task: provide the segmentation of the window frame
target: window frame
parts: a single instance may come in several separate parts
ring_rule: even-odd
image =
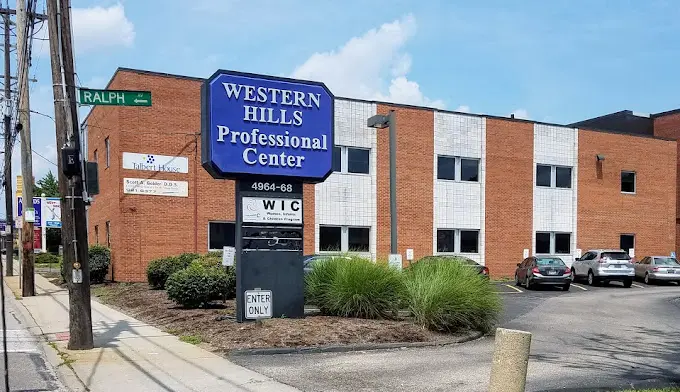
[[[436,170],[437,180],[446,181],[457,181],[458,177],[458,168],[457,159],[455,156],[441,155],[437,155],[437,165]],[[453,160],[453,169],[452,178],[444,178],[440,177],[440,160]]]
[[[565,256],[572,255],[574,252],[572,241],[573,237],[573,232],[557,231],[536,231],[534,239],[534,255],[557,256]],[[569,249],[568,253],[558,253],[556,247],[556,241],[557,235],[569,235]],[[537,239],[539,234],[549,234],[549,253],[538,252],[537,245]],[[586,252],[579,260],[585,260],[584,257],[591,252]]]
[[[96,244],[99,244],[99,225],[95,225],[94,227],[95,241]]]
[[[554,187],[558,189],[572,189],[573,187],[573,167],[557,165],[555,165],[554,167],[553,165],[554,177]],[[557,183],[557,173],[558,169],[565,169],[569,170],[569,185],[568,187],[558,186]]]
[[[535,183],[537,187],[547,188],[551,188],[552,186],[553,180],[552,171],[552,166],[550,165],[540,164],[536,164],[536,168]],[[538,180],[539,171],[539,167],[546,168],[548,168],[549,172],[549,184],[547,185],[539,185]]]
[[[480,183],[480,171],[481,159],[477,158],[458,157],[457,172],[459,182],[474,183]],[[463,177],[463,160],[468,161],[474,161],[476,164],[476,174],[477,180],[465,180],[461,177]]]
[[[636,237],[635,233],[621,233],[620,236],[620,249],[624,251],[625,253],[629,255],[629,249],[635,249],[636,245]],[[621,243],[624,236],[628,236],[633,238],[633,246],[627,250],[622,247],[621,248]]]
[[[352,253],[369,253],[371,249],[371,231],[370,227],[362,226],[346,226],[347,238],[347,252]],[[350,230],[367,230],[367,235],[368,241],[366,245],[366,250],[350,250]],[[341,231],[341,241],[342,239],[342,229]],[[342,240],[341,243],[342,245]]]
[[[458,249],[460,254],[479,254],[480,252],[480,248],[479,244],[480,240],[480,230],[476,229],[461,229],[459,230],[458,231]],[[465,232],[472,232],[476,233],[476,250],[475,252],[471,252],[463,251],[462,248],[462,233]]]
[[[223,220],[210,220],[208,221],[207,232],[207,246],[208,252],[215,251],[221,251],[224,249],[211,249],[211,241],[210,226],[212,223],[223,224],[233,224],[234,226],[234,247],[236,244],[236,223],[235,221]]]
[[[347,253],[356,254],[373,254],[372,249],[373,243],[372,232],[373,228],[371,226],[357,225],[348,225],[326,224],[317,225],[319,230],[318,247],[318,254],[325,254]],[[334,228],[340,228],[340,250],[321,250],[321,227]],[[368,251],[349,251],[349,229],[368,229]]]
[[[109,168],[110,166],[110,140],[108,136],[107,136],[104,141],[105,145],[105,158],[106,168]]]
[[[436,229],[436,233],[435,244],[436,254],[449,255],[481,255],[481,229],[465,228],[459,228],[441,227]],[[476,252],[461,252],[461,232],[477,232],[477,237]],[[453,251],[440,251],[439,242],[439,231],[444,231],[453,232]]]
[[[345,146],[346,168],[346,174],[371,175],[371,150],[368,148],[349,146]],[[367,172],[356,172],[350,171],[349,165],[350,161],[349,158],[350,150],[361,151],[365,151],[367,154]]]
[[[347,175],[368,176],[372,175],[373,170],[372,165],[372,156],[374,152],[372,148],[358,146],[336,145],[335,144],[334,148],[338,148],[340,152],[340,171],[333,171],[333,173]],[[360,150],[368,151],[368,173],[354,172],[349,172],[349,149]]]
[[[534,254],[537,255],[550,255],[552,250],[552,232],[538,231],[535,233],[534,244]],[[538,249],[538,239],[539,235],[548,235],[548,252],[539,252]]]
[[[460,156],[441,154],[436,154],[436,163],[435,172],[437,181],[471,183],[481,183],[482,179],[481,158],[465,156]],[[475,161],[477,164],[477,180],[475,181],[462,179],[462,160],[471,161]],[[446,159],[453,160],[453,166],[454,170],[452,178],[442,178],[440,175],[440,159]]]
[[[335,253],[342,252],[343,246],[343,236],[342,231],[343,233],[342,226],[340,225],[319,225],[319,253],[327,252],[328,253]],[[326,228],[333,229],[337,228],[340,232],[340,249],[338,250],[322,250],[321,247],[322,242],[321,239],[321,232],[322,228]]]
[[[105,225],[106,227],[106,238],[107,248],[111,248],[111,226],[110,221],[106,221]]]
[[[560,165],[556,165],[540,163],[536,163],[535,168],[536,166],[534,178],[536,188],[537,187],[543,188],[558,189],[573,189],[574,185],[574,170],[573,166]],[[557,169],[568,169],[570,174],[569,179],[569,187],[557,186]],[[538,182],[538,167],[550,168],[550,185],[539,185]]]
[[[637,175],[636,171],[630,170],[621,170],[620,175],[620,192],[623,194],[632,194],[630,195],[636,194],[637,188]],[[623,188],[623,177],[624,173],[629,174],[633,174],[633,191],[624,191]]]

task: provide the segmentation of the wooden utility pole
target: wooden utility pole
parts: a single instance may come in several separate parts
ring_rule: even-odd
[[[63,260],[69,292],[69,337],[68,348],[74,350],[93,348],[93,343],[87,233],[83,186],[82,155],[78,122],[70,15],[70,0],[60,0],[58,7],[57,0],[47,0],[47,7],[51,63],[53,83],[57,146],[61,148],[68,146],[77,148],[81,173],[69,178],[64,174],[63,162],[59,159],[59,187],[62,200],[62,242],[64,247]],[[82,272],[82,280],[74,281],[74,270]],[[63,66],[63,77],[61,72]]]
[[[3,15],[4,35],[4,64],[5,68],[4,73],[4,105],[5,109],[4,118],[4,144],[5,148],[4,161],[4,184],[6,220],[6,228],[7,234],[5,238],[6,262],[6,276],[13,276],[14,234],[14,221],[13,206],[14,196],[12,188],[12,160],[13,140],[14,134],[11,128],[11,115],[10,111],[11,93],[10,42],[10,17],[8,13]]]
[[[23,205],[22,246],[23,261],[22,270],[22,297],[35,296],[34,275],[34,250],[33,246],[34,234],[34,224],[26,219],[29,209],[33,210],[33,182],[32,159],[28,78],[29,74],[28,41],[29,22],[27,16],[26,4],[25,0],[17,0],[17,48],[18,66],[17,70],[19,95],[19,115],[17,126],[21,136],[21,154],[23,187],[22,200]]]

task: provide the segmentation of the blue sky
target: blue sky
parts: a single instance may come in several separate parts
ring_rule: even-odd
[[[221,68],[325,81],[336,95],[383,100],[503,116],[511,114],[540,121],[568,123],[624,109],[650,114],[680,107],[680,43],[680,8],[674,0],[550,0],[523,0],[515,3],[501,0],[432,0],[425,2],[398,0],[346,0],[342,2],[298,0],[72,0],[78,81],[84,87],[103,88],[118,66],[204,77]],[[48,51],[46,41],[34,41],[34,57],[31,75],[39,81],[32,84],[31,109],[53,115]],[[32,115],[33,149],[55,163],[57,158],[53,122],[46,117]],[[34,171],[38,179],[54,166],[34,154]],[[18,158],[13,168],[18,175]]]

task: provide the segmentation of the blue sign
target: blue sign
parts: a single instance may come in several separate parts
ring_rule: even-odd
[[[279,176],[306,182],[322,182],[332,171],[332,159],[334,140],[334,97],[323,83],[225,71],[218,71],[204,83],[202,91],[202,162],[204,167],[213,177],[238,179],[254,176]]]
[[[41,197],[33,197],[33,205],[35,212],[35,218],[34,227],[41,227],[41,215],[42,211],[41,206]],[[22,197],[18,197],[18,213],[17,211],[18,216],[22,216],[23,208]]]

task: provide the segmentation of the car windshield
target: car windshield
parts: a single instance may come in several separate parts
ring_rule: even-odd
[[[601,257],[603,258],[607,258],[613,260],[630,260],[630,258],[628,254],[624,252],[604,252]]]
[[[663,257],[665,258],[655,258],[654,260],[656,265],[664,265],[677,266],[679,265],[676,259],[668,257]]]
[[[557,258],[537,258],[536,260],[536,264],[540,266],[565,266],[564,262],[561,259]]]

